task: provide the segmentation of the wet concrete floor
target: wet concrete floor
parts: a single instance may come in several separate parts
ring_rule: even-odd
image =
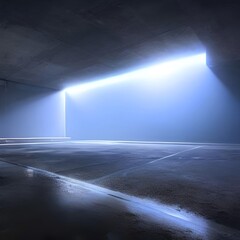
[[[67,143],[0,145],[0,239],[124,239],[220,239],[240,239],[240,146],[234,145],[148,144],[127,143],[115,142],[76,142]]]

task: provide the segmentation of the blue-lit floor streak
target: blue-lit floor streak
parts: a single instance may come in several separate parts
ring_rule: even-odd
[[[104,199],[112,199],[116,202],[120,202],[125,208],[129,212],[137,216],[140,221],[151,223],[162,229],[167,229],[171,232],[175,233],[177,237],[178,235],[185,236],[185,239],[203,239],[207,240],[216,239],[221,239],[219,237],[228,235],[228,236],[232,237],[228,239],[235,239],[234,236],[240,234],[234,230],[207,220],[202,217],[178,207],[164,204],[148,199],[144,199],[132,196],[119,192],[114,191],[78,180],[77,180],[47,171],[22,165],[14,164],[26,168],[26,175],[30,178],[34,177],[34,174],[41,174],[52,178],[57,182],[59,194],[57,201],[61,202],[64,205],[84,205],[88,207],[90,205],[95,206]],[[112,207],[110,203],[109,208]]]

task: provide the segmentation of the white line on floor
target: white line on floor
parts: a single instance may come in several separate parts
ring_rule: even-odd
[[[47,144],[45,145],[49,144],[53,144],[66,143],[65,141],[60,141],[54,142],[54,141],[52,142],[43,142],[29,143],[4,143],[0,144],[0,146],[11,146],[26,145],[38,145]]]
[[[212,146],[216,145],[221,146],[240,146],[240,144],[238,143],[216,143],[198,142],[174,142],[156,141],[133,141],[115,140],[72,140],[71,143],[78,144],[90,144],[88,143],[97,144],[157,144],[182,145],[207,145]]]
[[[231,239],[235,239],[234,237],[239,235],[239,231],[216,223],[209,220],[207,220],[200,216],[190,212],[183,209],[180,209],[176,206],[172,206],[151,200],[137,197],[133,196],[120,192],[115,191],[79,180],[64,176],[45,170],[16,163],[9,162],[4,160],[5,159],[0,159],[0,161],[9,164],[28,169],[27,171],[31,170],[35,172],[39,173],[48,177],[53,177],[56,181],[60,181],[97,193],[106,195],[106,197],[111,197],[119,201],[124,202],[130,211],[138,215],[141,215],[157,222],[163,227],[164,225],[170,227],[176,228],[187,233],[199,236],[203,239],[208,240],[212,239],[212,235],[219,234],[219,233],[223,236],[227,235],[234,238],[228,238]]]
[[[130,167],[126,169],[122,169],[101,177],[95,179],[90,182],[96,183],[95,182],[101,181],[110,177],[117,175],[121,173],[123,173],[123,176],[126,177],[129,173],[134,171],[138,169],[153,163],[169,158],[185,152],[192,151],[192,150],[200,148],[202,146],[196,146],[198,147],[191,148],[186,150],[180,151],[176,153],[169,155],[166,156],[158,159],[156,159],[150,162],[146,162],[140,165],[132,167]]]
[[[194,150],[202,147],[203,146],[199,146],[189,149],[178,152],[164,157],[157,159],[147,163],[147,164],[151,164],[165,159],[175,156],[182,153]]]

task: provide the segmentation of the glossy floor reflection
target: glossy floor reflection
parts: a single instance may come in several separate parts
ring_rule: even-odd
[[[217,239],[240,239],[237,218],[239,189],[237,184],[239,180],[234,172],[239,170],[238,159],[240,151],[238,147],[173,145],[137,145],[116,143],[108,144],[104,143],[71,143],[44,145],[23,145],[1,146],[0,161],[0,239],[101,239],[193,239]],[[228,175],[219,172],[219,163],[223,167],[226,154],[230,158],[230,151],[232,160],[231,165],[232,173]],[[167,200],[171,195],[161,190],[167,191],[171,183],[177,183],[176,178],[181,185],[184,179],[190,190],[183,189],[172,188],[172,196],[171,202]],[[216,211],[226,211],[228,219],[214,219],[214,210],[208,214],[199,214],[214,206]],[[203,175],[209,184],[208,191],[197,185]],[[194,183],[199,190],[198,195],[188,196]],[[205,196],[209,195],[208,199],[212,206],[201,207]],[[204,159],[207,155],[210,162],[208,171],[202,172],[206,168]],[[219,202],[225,200],[225,209],[219,209]],[[217,200],[213,193],[221,195],[222,199]],[[229,187],[234,180],[237,185]],[[236,216],[232,213],[235,205]],[[234,193],[236,197],[235,201],[231,197]],[[185,171],[179,171],[183,166]],[[194,161],[198,168],[194,168]],[[219,188],[225,191],[218,192]],[[215,162],[215,166],[210,165]]]

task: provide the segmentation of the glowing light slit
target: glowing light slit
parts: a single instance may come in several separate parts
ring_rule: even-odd
[[[206,60],[206,55],[207,54],[203,53],[202,54],[194,55],[195,56],[186,57],[171,61],[161,63],[150,66],[134,71],[119,75],[91,82],[75,85],[77,86],[71,86],[65,89],[65,93],[73,94],[76,93],[80,93],[89,90],[108,85],[131,80],[146,77],[144,78],[149,78],[154,77],[163,76],[167,74],[171,74],[173,71],[186,67],[190,66],[189,67],[193,64],[197,63],[201,63],[205,64]]]

